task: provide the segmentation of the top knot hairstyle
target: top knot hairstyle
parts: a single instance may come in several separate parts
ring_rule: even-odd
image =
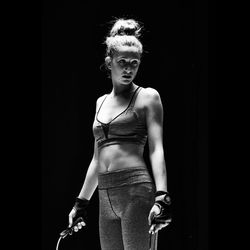
[[[140,43],[139,38],[141,35],[141,27],[138,22],[137,22],[133,19],[125,19],[121,18],[121,19],[116,20],[113,26],[110,31],[109,35],[106,39],[105,43],[107,47],[106,52],[106,56],[110,56],[111,57],[113,56],[115,52],[119,51],[119,47],[120,48],[124,46],[134,47],[138,49],[138,53],[141,55],[143,51],[143,47],[141,41]]]

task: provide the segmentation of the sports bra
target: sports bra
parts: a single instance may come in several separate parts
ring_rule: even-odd
[[[137,113],[134,107],[135,101],[138,94],[141,89],[142,88],[138,86],[134,92],[128,105],[126,109],[112,119],[110,122],[106,123],[101,122],[98,118],[98,115],[103,104],[108,95],[105,96],[97,112],[96,111],[95,119],[93,125],[93,132],[95,139],[97,143],[97,147],[100,148],[111,145],[118,144],[131,143],[141,145],[143,148],[147,140],[147,131],[145,117],[141,114]]]

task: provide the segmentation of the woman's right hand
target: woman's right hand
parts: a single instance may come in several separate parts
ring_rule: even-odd
[[[76,202],[75,202],[74,206],[69,214],[69,227],[71,227],[73,223],[77,218],[82,217],[83,219],[84,220],[80,222],[75,226],[74,226],[73,230],[76,232],[82,228],[82,227],[86,225],[86,216],[87,212],[86,210],[89,203],[89,200],[85,199],[76,198]]]
[[[78,215],[77,217],[77,210],[73,207],[70,213],[69,214],[69,226],[67,227],[71,227],[73,223],[73,221],[79,217]],[[73,229],[75,233],[76,232],[82,228],[82,227],[86,225],[87,224],[83,221],[79,222]]]

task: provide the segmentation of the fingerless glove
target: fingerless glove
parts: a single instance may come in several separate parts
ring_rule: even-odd
[[[155,197],[165,194],[163,200],[161,200],[155,201],[155,205],[159,207],[160,211],[160,213],[154,217],[153,223],[157,224],[160,223],[164,223],[167,221],[172,219],[171,203],[171,199],[169,193],[164,191],[157,191],[155,195]]]
[[[80,217],[82,217],[84,221],[85,222],[86,222],[87,216],[87,212],[86,210],[89,203],[89,200],[82,198],[84,199],[76,198],[75,203],[73,207],[75,209],[76,213],[75,218],[74,216],[74,220],[75,220]]]

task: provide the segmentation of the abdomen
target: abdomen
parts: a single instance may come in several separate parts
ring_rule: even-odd
[[[124,169],[136,167],[146,167],[145,162],[143,158],[143,153],[144,147],[141,146],[143,145],[131,144],[128,143],[124,144],[120,144],[110,145],[106,147],[101,148],[99,154],[99,164],[100,168],[99,172],[101,173],[109,171],[112,171]]]

